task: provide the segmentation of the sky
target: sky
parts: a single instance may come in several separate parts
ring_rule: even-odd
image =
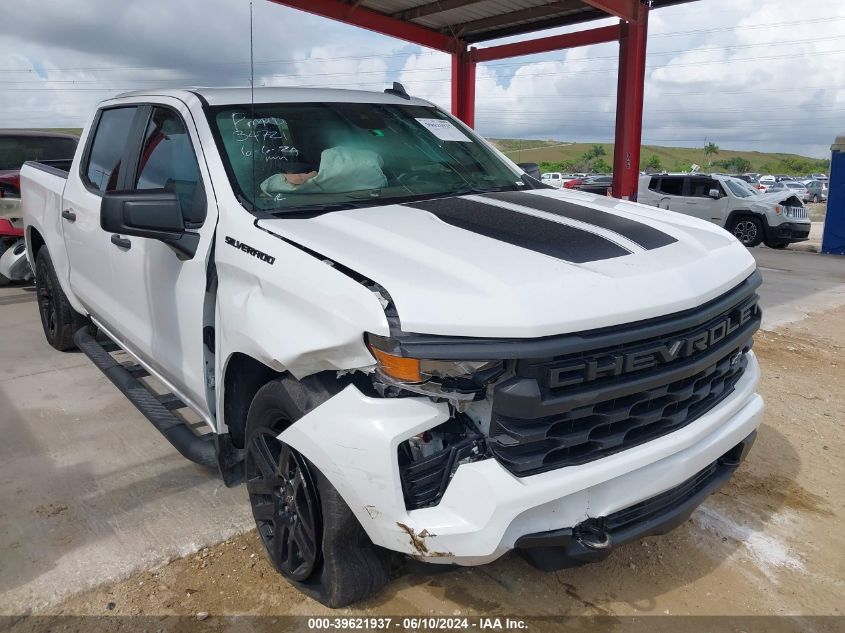
[[[836,135],[845,132],[845,2],[838,0],[702,0],[651,12],[643,134],[643,144],[700,147],[710,140],[724,149],[775,151],[825,158]],[[99,101],[127,90],[156,87],[248,85],[250,76],[249,0],[83,0],[16,0],[0,35],[0,111],[3,127],[82,127]],[[413,94],[449,108],[450,57],[398,40],[296,11],[265,0],[253,0],[255,86],[302,85],[380,90],[399,80]],[[618,45],[605,44],[478,65],[476,129],[487,137],[554,139],[564,142],[607,142],[613,139]],[[551,35],[586,27],[550,30]],[[610,19],[589,26],[615,23]]]

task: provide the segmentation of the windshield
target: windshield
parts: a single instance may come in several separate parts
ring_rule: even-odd
[[[68,160],[73,159],[77,144],[76,140],[72,138],[65,138],[44,136],[18,135],[0,135],[0,170],[19,170],[25,161]]]
[[[785,182],[783,183],[786,187],[790,188],[795,189],[801,189],[806,188],[801,183],[795,182]]]
[[[519,175],[469,132],[459,127],[446,115],[434,107],[407,105],[352,103],[281,103],[215,107],[209,110],[209,118],[233,187],[247,207],[277,213],[384,204],[422,196],[471,193],[496,190],[515,190],[526,186]]]

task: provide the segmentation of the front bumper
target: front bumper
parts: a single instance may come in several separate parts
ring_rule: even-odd
[[[525,536],[574,528],[588,519],[608,516],[675,488],[721,458],[751,435],[760,424],[764,402],[756,393],[760,369],[751,351],[747,368],[732,394],[707,413],[677,431],[619,453],[578,466],[570,466],[522,478],[515,477],[492,458],[459,466],[438,506],[407,511],[402,493],[397,456],[398,445],[408,438],[445,422],[449,417],[448,405],[423,398],[379,399],[366,397],[351,385],[289,427],[279,437],[311,460],[337,489],[375,544],[430,562],[469,565],[484,564],[515,548]]]
[[[778,225],[768,227],[766,234],[766,241],[785,242],[791,243],[807,240],[811,229],[811,224],[807,223],[801,223],[785,222]]]
[[[573,527],[523,536],[516,541],[516,548],[529,563],[544,571],[551,571],[603,560],[618,546],[647,536],[664,534],[683,524],[701,503],[725,484],[747,455],[756,438],[755,431],[734,448],[694,476],[668,491],[605,517],[590,518]]]

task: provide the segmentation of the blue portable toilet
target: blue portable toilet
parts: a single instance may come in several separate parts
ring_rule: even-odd
[[[845,255],[845,133],[837,137],[831,148],[832,152],[829,180],[829,188],[822,246],[822,253]]]

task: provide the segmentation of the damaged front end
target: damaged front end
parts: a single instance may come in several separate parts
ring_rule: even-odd
[[[492,386],[506,374],[503,361],[478,359],[452,360],[437,358],[421,358],[410,356],[397,339],[370,335],[366,336],[367,344],[377,361],[375,370],[371,376],[374,388],[382,397],[397,398],[424,395],[435,401],[448,403],[451,417],[444,423],[415,435],[400,443],[397,456],[404,500],[407,510],[431,507],[438,504],[459,465],[492,457],[485,440],[490,427]]]

